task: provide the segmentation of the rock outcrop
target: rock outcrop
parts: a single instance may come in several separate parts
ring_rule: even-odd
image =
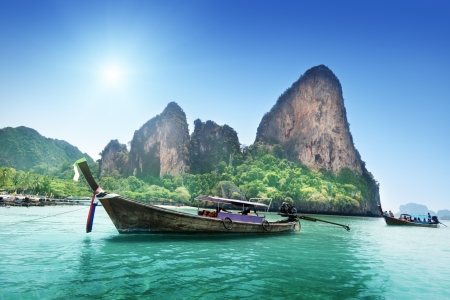
[[[450,220],[450,210],[446,209],[442,210],[439,210],[437,213],[438,218],[442,219],[443,220]]]
[[[401,214],[412,214],[427,215],[429,212],[431,215],[435,215],[437,214],[433,211],[428,209],[427,205],[413,203],[409,203],[405,205],[400,205],[399,210],[399,212],[395,214],[398,216]]]
[[[360,174],[362,173],[361,161],[354,146],[346,115],[340,82],[330,69],[323,65],[319,65],[310,69],[283,94],[279,98],[276,104],[262,119],[257,131],[256,141],[262,141],[269,144],[281,144],[289,157],[297,157],[304,165],[317,170],[322,169],[337,172],[344,168],[348,168]]]
[[[298,210],[307,213],[327,213],[351,215],[380,216],[378,206],[380,202],[379,186],[365,166],[354,146],[347,119],[340,81],[327,66],[320,65],[309,70],[282,95],[269,113],[264,116],[258,128],[255,145],[250,146],[247,152],[241,152],[238,136],[234,129],[226,125],[221,126],[212,121],[203,122],[199,119],[195,120],[193,132],[190,137],[185,113],[175,102],[169,103],[162,113],[151,119],[135,132],[131,144],[125,175],[133,175],[141,178],[158,177],[162,178],[166,175],[178,176],[186,172],[192,174],[207,174],[213,172],[213,180],[231,169],[226,167],[232,165],[236,154],[235,164],[251,164],[254,149],[266,149],[278,158],[286,158],[291,161],[299,161],[308,168],[320,171],[330,177],[330,182],[322,185],[313,180],[303,180],[290,184],[297,189],[295,195],[296,199],[291,198]],[[123,165],[127,153],[117,141],[113,141],[105,148],[102,158],[102,174],[118,172]],[[276,179],[271,185],[265,186],[264,175],[258,179],[249,179],[261,184],[254,188],[243,185],[248,190],[265,195],[271,193],[281,201],[284,195],[294,195],[281,189],[277,191],[277,185],[288,184]],[[231,197],[242,197],[242,195],[222,184],[217,193]],[[264,167],[261,173],[268,171]],[[118,158],[122,159],[118,165]]]
[[[313,213],[337,213],[375,216],[380,215],[378,206],[380,202],[379,187],[372,175],[366,168],[358,152],[354,146],[347,119],[341,84],[333,72],[327,66],[319,65],[308,70],[288,89],[281,95],[271,111],[264,115],[257,131],[256,142],[271,145],[278,144],[282,146],[285,156],[291,160],[300,160],[302,164],[312,169],[329,171],[335,174],[349,170],[364,180],[366,187],[367,194],[355,208],[335,207],[326,200],[321,204],[309,202],[305,202],[301,210]]]
[[[210,172],[217,169],[219,163],[224,162],[228,165],[232,165],[233,155],[240,153],[240,143],[236,131],[228,125],[221,126],[210,120],[203,124],[200,119],[194,120],[194,130],[191,136],[190,145],[190,173],[197,174],[202,174]]]
[[[110,175],[116,174],[118,175],[123,174],[126,170],[128,162],[128,158],[129,154],[128,150],[125,144],[120,144],[118,140],[111,140],[101,153],[101,158],[99,166],[100,170],[100,177]]]
[[[135,132],[132,140],[128,163],[128,174],[139,177],[152,176],[161,178],[165,175],[171,175],[176,176],[184,173],[189,155],[189,135],[188,126],[185,113],[175,102],[170,102],[161,114],[151,119]]]

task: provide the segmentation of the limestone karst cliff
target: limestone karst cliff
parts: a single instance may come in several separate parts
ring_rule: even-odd
[[[340,82],[330,69],[322,65],[309,70],[282,95],[271,110],[263,117],[258,129],[255,143],[241,149],[236,131],[228,125],[221,126],[212,121],[203,122],[199,119],[194,121],[194,129],[190,137],[185,113],[175,102],[169,103],[162,113],[149,120],[140,129],[135,131],[131,144],[130,152],[116,141],[111,141],[102,154],[101,171],[103,175],[118,173],[125,176],[134,175],[148,182],[154,182],[155,177],[163,178],[165,174],[175,176],[164,180],[167,187],[171,192],[181,181],[191,200],[201,194],[227,195],[225,197],[272,198],[275,208],[284,201],[292,202],[301,213],[324,213],[372,216],[379,215],[379,187],[355,148],[346,115]],[[233,193],[224,193],[224,182],[235,185]],[[181,178],[176,176],[188,173]]]
[[[110,175],[117,173],[117,175],[122,174],[126,171],[127,166],[128,162],[128,157],[129,153],[125,144],[121,144],[116,140],[111,140],[102,152],[101,154],[101,158],[99,166],[100,170],[100,177]]]
[[[188,150],[189,144],[189,135],[188,126],[185,113],[175,102],[170,102],[161,114],[151,119],[143,125],[140,129],[135,131],[131,144],[128,163],[128,174],[139,177],[148,176],[162,177],[165,175],[179,175],[184,173],[189,154]]]
[[[233,156],[240,152],[240,143],[236,131],[228,125],[221,126],[210,120],[204,123],[198,119],[194,121],[194,130],[191,136],[190,143],[190,172],[194,174],[201,174],[208,173],[216,169],[220,162],[224,162],[228,165],[232,165]]]
[[[337,172],[343,168],[348,168],[361,174],[361,164],[349,129],[340,82],[330,69],[323,65],[319,65],[310,69],[281,96],[271,111],[264,116],[257,130],[256,141],[263,141],[270,144],[281,144],[291,157],[295,156],[304,164],[313,169],[323,169]]]
[[[358,209],[352,208],[352,214],[379,215],[377,206],[380,201],[379,188],[371,173],[367,171],[359,153],[355,148],[347,119],[341,85],[338,79],[330,69],[322,64],[308,70],[288,89],[283,93],[270,111],[263,117],[257,130],[256,141],[262,143],[270,145],[279,144],[283,147],[286,157],[292,160],[298,160],[309,168],[317,170],[325,170],[337,174],[343,170],[350,170],[364,179],[367,185],[367,196],[359,205]],[[345,208],[334,207],[327,201],[312,203],[304,203],[302,209],[311,212],[323,212],[348,213]]]

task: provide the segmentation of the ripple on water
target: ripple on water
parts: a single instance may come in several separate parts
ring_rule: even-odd
[[[345,224],[350,223],[351,232],[327,224],[302,222],[302,232],[269,237],[241,235],[232,237],[192,235],[119,235],[104,211],[98,208],[95,218],[93,233],[85,234],[85,223],[88,208],[70,207],[44,207],[40,208],[15,208],[0,210],[0,244],[2,251],[0,266],[2,281],[0,299],[102,299],[158,298],[181,299],[189,298],[276,299],[320,298],[325,299],[376,299],[410,297],[428,297],[447,298],[447,280],[450,276],[450,249],[445,245],[450,235],[449,228],[430,229],[420,228],[387,227],[382,219],[322,216],[322,218]]]

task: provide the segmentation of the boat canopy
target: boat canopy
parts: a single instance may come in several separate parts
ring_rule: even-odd
[[[231,204],[237,206],[242,206],[242,205],[246,207],[251,206],[256,206],[269,208],[269,205],[262,203],[254,202],[239,200],[223,198],[210,196],[199,196],[195,199],[197,200],[206,201],[217,203],[224,203]]]
[[[424,218],[428,218],[428,217],[427,215],[415,214],[401,214],[401,216],[407,216],[415,218],[414,217]]]

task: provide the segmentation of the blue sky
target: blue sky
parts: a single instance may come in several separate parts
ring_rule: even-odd
[[[170,101],[176,102],[185,110],[191,131],[195,119],[212,120],[221,125],[227,124],[236,130],[241,143],[248,145],[254,142],[256,130],[263,115],[270,110],[279,96],[309,68],[321,64],[328,66],[336,75],[342,84],[347,114],[355,144],[368,168],[380,183],[382,203],[385,209],[398,210],[399,205],[411,202],[424,204],[434,211],[450,207],[449,186],[447,172],[450,168],[449,145],[449,106],[450,1],[261,1],[142,1],[0,1],[0,97],[1,109],[0,128],[25,126],[33,128],[46,137],[65,140],[97,159],[99,154],[110,140],[116,139],[125,144],[131,140],[134,132],[148,120],[161,112]]]

